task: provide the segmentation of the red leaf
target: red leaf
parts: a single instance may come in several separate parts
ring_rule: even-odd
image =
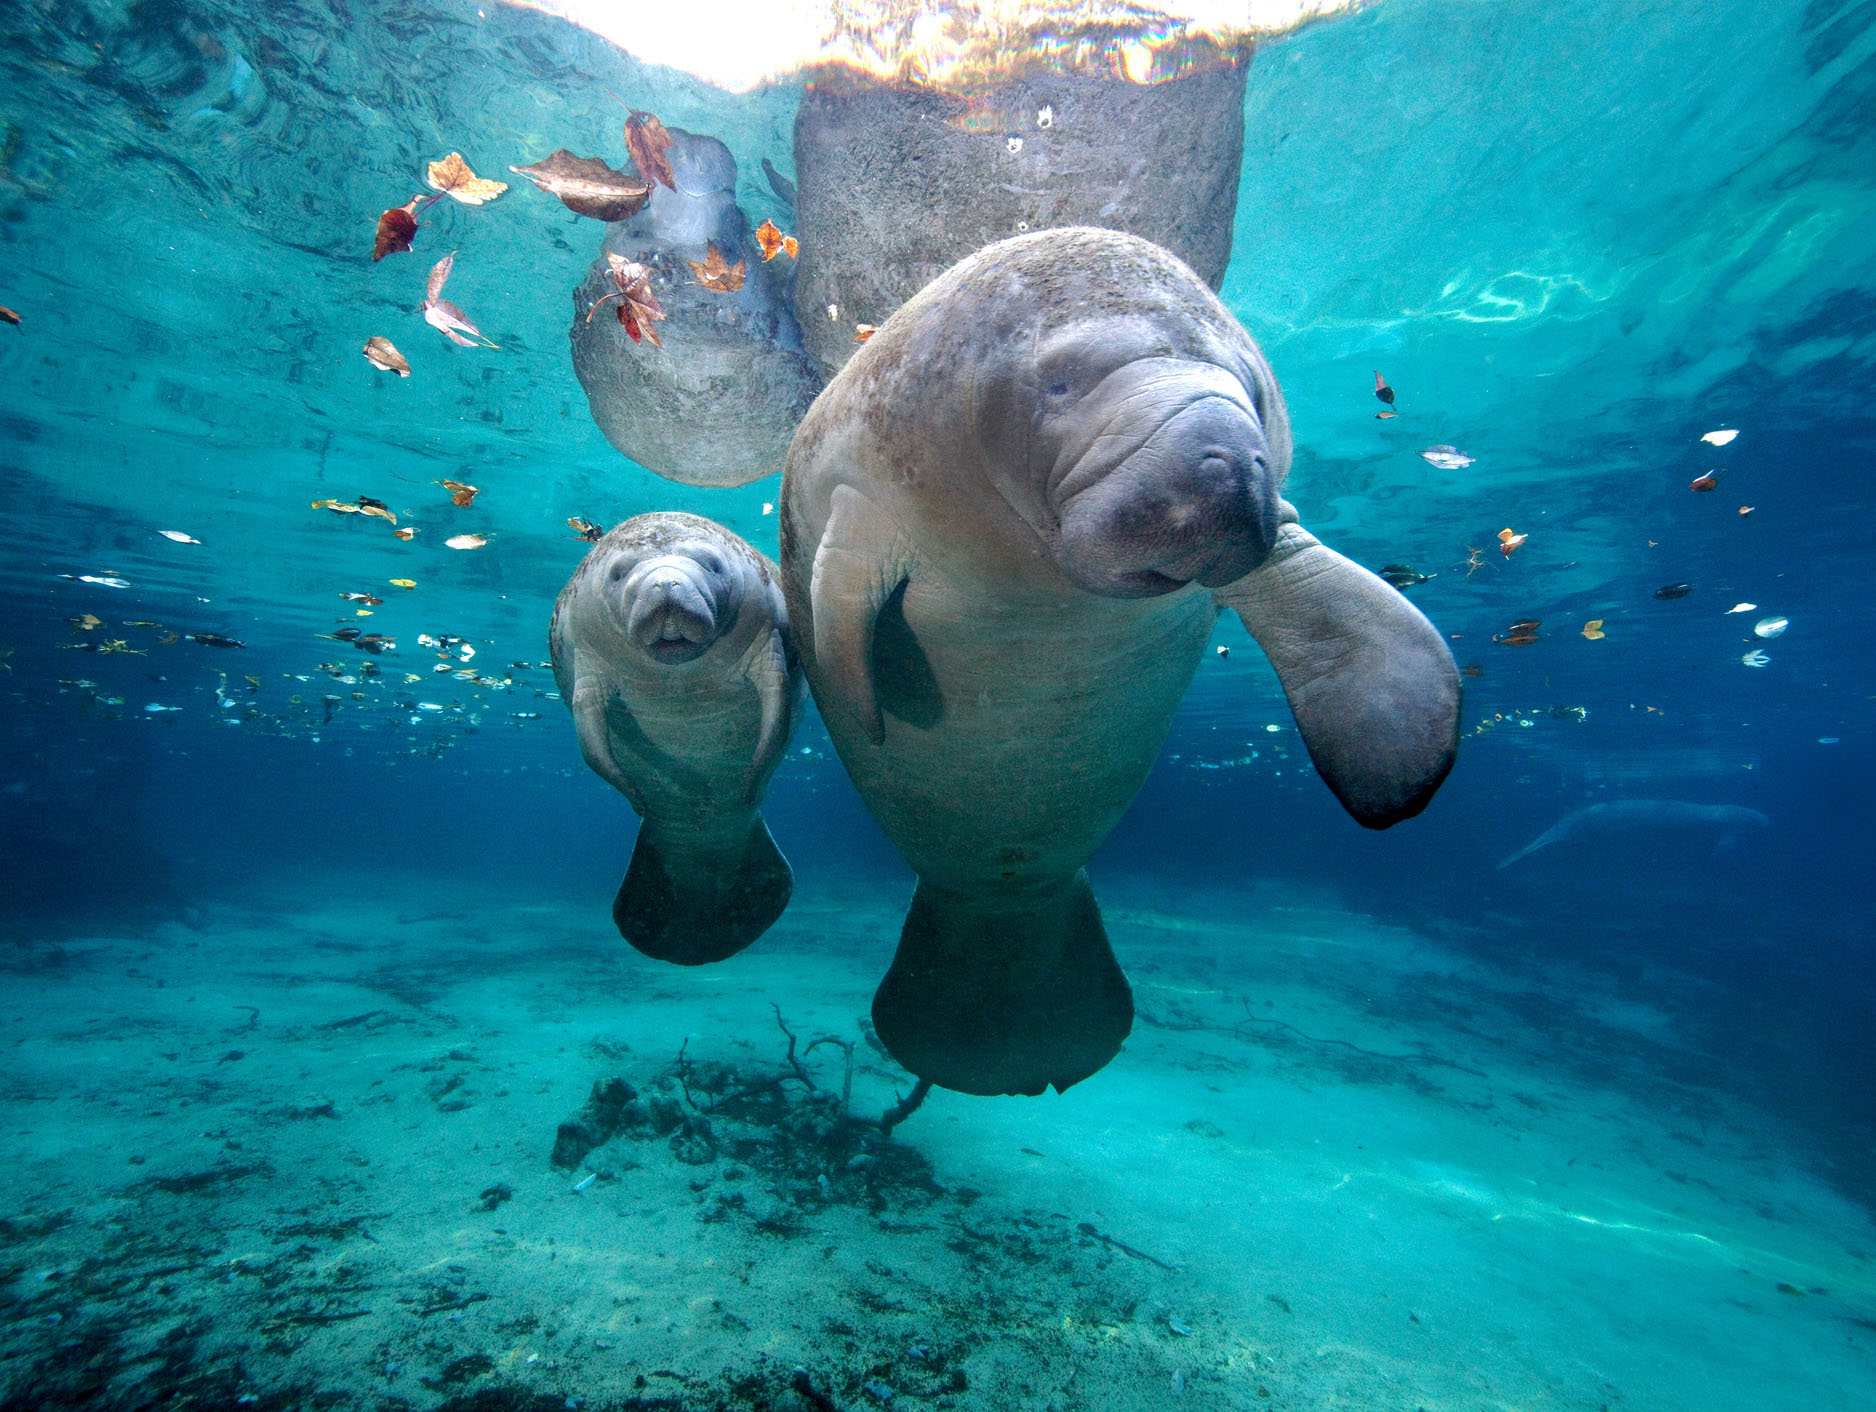
[[[412,239],[419,228],[413,213],[422,197],[413,197],[405,206],[388,209],[382,213],[377,224],[373,257],[374,262],[391,253],[410,252]]]

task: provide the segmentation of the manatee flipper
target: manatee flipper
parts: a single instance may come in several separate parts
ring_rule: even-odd
[[[1041,1093],[1051,1085],[1061,1091],[1101,1069],[1116,1054],[1132,1028],[1131,989],[1112,953],[1086,874],[1079,871],[1060,886],[1013,901],[952,892],[921,882],[915,892],[894,960],[873,1001],[872,1016],[877,1035],[899,1063],[916,1076],[952,1090],[983,1095]]]
[[[773,630],[753,643],[743,663],[744,673],[757,690],[761,708],[759,735],[753,758],[744,778],[743,802],[752,806],[761,800],[767,775],[774,769],[787,745],[790,735],[792,686],[789,675],[785,648],[779,630]]]
[[[625,795],[635,812],[643,816],[646,806],[642,793],[615,761],[607,718],[608,711],[615,699],[596,679],[581,681],[569,703],[582,755],[589,768]]]
[[[858,720],[875,746],[884,741],[884,723],[873,678],[872,657],[876,625],[881,610],[910,572],[910,558],[903,530],[891,516],[850,486],[840,485],[832,493],[830,518],[814,556],[810,593],[814,653],[832,688],[831,695]]]
[[[657,828],[650,820],[641,827],[628,870],[613,903],[613,919],[622,936],[641,952],[656,959],[688,966],[725,960],[757,939],[784,912],[792,891],[792,873],[759,815],[752,810],[737,815],[736,826],[706,837]]]
[[[1316,769],[1350,814],[1367,828],[1381,829],[1419,813],[1450,770],[1457,748],[1461,684],[1450,651],[1430,622],[1399,592],[1377,576],[1321,544],[1294,522],[1294,512],[1286,503],[1275,546],[1261,567],[1214,592],[1216,602],[1235,611],[1275,668]]]

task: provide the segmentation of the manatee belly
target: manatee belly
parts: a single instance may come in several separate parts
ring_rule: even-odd
[[[951,582],[915,579],[881,619],[872,664],[887,727],[884,744],[875,748],[841,711],[826,712],[837,749],[869,807],[922,880],[961,890],[1017,891],[1056,881],[1085,863],[1130,804],[1151,767],[1211,630],[1216,613],[1208,596],[1193,588],[1152,600],[1113,600],[1082,594],[1010,602]]]

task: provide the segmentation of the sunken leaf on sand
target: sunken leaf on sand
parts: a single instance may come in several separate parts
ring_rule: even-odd
[[[650,184],[614,169],[598,158],[581,158],[561,148],[543,160],[528,166],[513,166],[509,169],[558,199],[574,213],[607,222],[626,220],[643,208],[651,196]]]
[[[496,198],[509,188],[506,183],[476,176],[459,153],[453,151],[444,158],[427,164],[426,181],[429,186],[464,204],[481,205]]]

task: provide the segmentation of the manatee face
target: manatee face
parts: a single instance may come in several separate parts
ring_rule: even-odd
[[[718,548],[703,540],[679,542],[654,553],[621,548],[602,572],[605,592],[630,645],[662,665],[675,665],[699,659],[715,641],[734,627],[741,604],[741,575]]]
[[[1028,414],[1028,457],[1003,469],[1005,493],[1048,543],[1056,567],[1077,586],[1104,597],[1135,598],[1167,594],[1195,581],[1210,587],[1233,581],[1261,564],[1272,548],[1277,527],[1281,475],[1250,389],[1256,375],[1234,355],[1145,318],[1118,316],[1080,321],[1042,331],[1034,346],[1033,370],[1021,370],[1008,415]]]

